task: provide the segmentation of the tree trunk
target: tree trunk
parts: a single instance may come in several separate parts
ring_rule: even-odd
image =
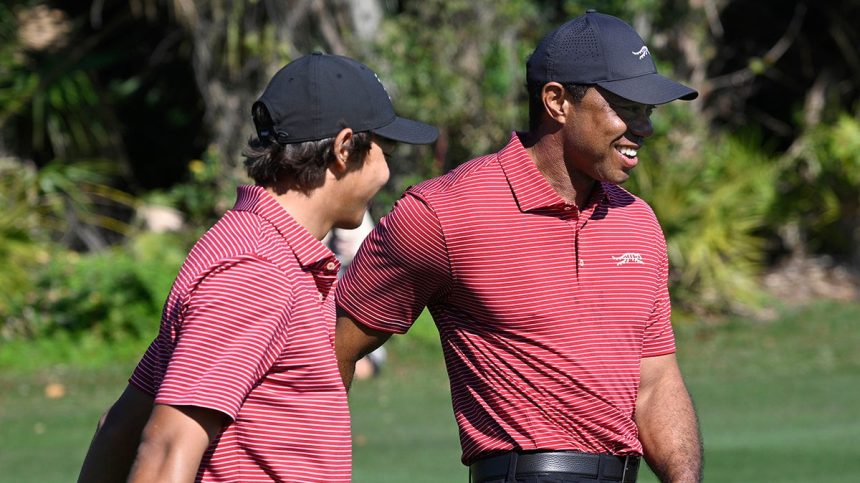
[[[239,0],[173,0],[173,12],[189,32],[193,43],[193,67],[197,84],[205,104],[205,121],[211,130],[212,143],[224,173],[224,183],[232,186],[237,179],[245,179],[240,154],[254,130],[250,120],[250,108],[274,73],[290,61],[315,49],[349,56],[361,46],[348,42],[354,33],[359,40],[366,41],[374,35],[382,18],[382,10],[378,0],[347,1],[343,0],[298,0],[288,1],[268,0],[246,3]]]

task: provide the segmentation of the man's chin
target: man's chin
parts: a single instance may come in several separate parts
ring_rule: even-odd
[[[623,173],[623,174],[612,177],[613,178],[602,180],[605,182],[616,185],[621,185],[625,183],[630,177],[628,173]]]
[[[611,181],[614,184],[623,184],[628,181],[631,175],[632,168],[622,169],[622,170],[618,175],[615,180]]]

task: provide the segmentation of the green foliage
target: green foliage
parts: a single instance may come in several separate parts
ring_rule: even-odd
[[[410,2],[404,5],[404,11],[395,16],[387,16],[383,21],[378,40],[374,46],[374,55],[381,65],[372,65],[390,89],[399,112],[440,126],[441,133],[434,158],[421,158],[419,166],[392,165],[392,193],[387,198],[393,200],[412,182],[437,175],[473,157],[496,149],[506,141],[512,130],[525,125],[524,61],[536,42],[536,36],[542,30],[538,7],[530,1],[478,2],[433,0],[425,2]],[[399,148],[405,153],[410,148]]]
[[[13,307],[24,303],[24,295],[30,284],[30,272],[47,258],[47,246],[35,243],[46,239],[40,236],[42,229],[39,223],[38,217],[34,215],[37,196],[28,188],[36,176],[34,169],[19,165],[15,160],[0,158],[0,206],[4,207],[0,212],[0,317],[4,317]]]
[[[157,313],[157,305],[149,297],[145,286],[134,271],[137,262],[119,253],[102,252],[98,254],[52,260],[37,286],[39,294],[36,303],[40,308],[41,335],[51,336],[60,330],[75,332],[91,330],[109,339],[127,334],[142,335],[145,328],[150,327]]]
[[[167,190],[150,192],[145,196],[145,200],[157,204],[165,205],[176,209],[185,215],[187,223],[192,226],[207,227],[211,225],[228,209],[235,198],[235,190],[238,183],[249,183],[248,179],[236,179],[228,173],[229,182],[225,182],[222,162],[218,152],[213,145],[203,153],[202,159],[196,159],[191,161],[188,166],[189,181],[172,186]]]
[[[88,41],[65,50],[75,25],[62,11],[32,2],[14,2],[16,8],[0,7],[0,37],[4,40],[0,49],[0,58],[4,61],[0,70],[0,126],[4,128],[3,139],[18,152],[43,162],[57,156],[69,159],[94,156],[114,147],[114,139],[108,134],[109,116],[104,101],[91,77],[91,68],[102,59],[85,57]]]
[[[25,94],[34,91],[38,83],[38,79],[32,72],[28,72],[26,64],[26,58],[21,51],[20,42],[18,35],[18,26],[13,7],[19,7],[21,2],[13,2],[13,6],[6,3],[0,4],[0,126],[10,112],[17,112],[28,98]]]
[[[58,251],[62,251],[61,242],[69,242],[75,234],[92,233],[92,229],[105,229],[127,234],[129,228],[127,224],[99,208],[104,205],[130,207],[135,201],[126,194],[105,185],[107,171],[103,163],[94,162],[71,164],[56,161],[39,170],[33,166],[14,159],[0,159],[0,202],[4,208],[0,214],[0,319],[3,333],[19,331],[21,320],[10,315],[15,307],[26,303],[28,292],[33,289],[34,273]]]
[[[596,9],[598,12],[625,18],[629,21],[635,14],[645,11],[656,11],[660,6],[658,0],[605,0],[598,3],[586,0],[567,0],[563,2],[565,13],[571,18],[581,15],[588,9]]]
[[[0,125],[0,156],[8,157],[0,163],[0,195],[6,202],[8,218],[0,222],[0,250],[13,254],[9,265],[24,264],[0,275],[0,285],[22,282],[20,271],[30,269],[34,252],[41,260],[49,246],[33,247],[25,252],[20,243],[61,243],[71,246],[97,249],[107,243],[102,232],[126,233],[128,227],[122,220],[135,201],[114,187],[117,161],[106,157],[115,154],[115,137],[109,135],[106,128],[111,118],[92,78],[90,69],[104,61],[99,58],[85,56],[91,41],[75,44],[69,40],[80,26],[64,12],[35,1],[12,1],[0,6]],[[0,317],[10,307],[0,303]],[[15,154],[6,155],[6,148]]]
[[[77,368],[102,369],[120,363],[133,363],[138,361],[154,337],[155,332],[144,338],[115,338],[106,342],[99,334],[87,332],[75,334],[60,331],[50,336],[44,336],[37,338],[19,338],[0,340],[0,368],[6,371],[12,370],[25,372],[53,367],[73,366]]]
[[[108,160],[90,160],[71,163],[61,159],[56,159],[38,171],[35,178],[36,188],[45,217],[56,221],[55,229],[58,235],[66,236],[81,224],[108,230],[125,235],[130,229],[118,212],[115,217],[110,211],[117,209],[132,210],[136,202],[132,196],[110,186],[110,174],[116,170]],[[109,206],[107,210],[101,208]]]
[[[775,162],[763,153],[758,138],[753,135],[718,135],[705,142],[680,127],[694,125],[685,116],[691,115],[683,106],[667,107],[655,114],[655,128],[661,132],[641,153],[642,162],[633,175],[631,188],[652,206],[662,225],[666,236],[672,270],[671,287],[673,298],[688,310],[705,311],[733,311],[762,302],[755,278],[766,253],[764,239],[759,235],[768,210],[775,197]],[[670,134],[669,128],[677,130]]]
[[[776,227],[795,224],[800,230],[804,245],[819,253],[828,253],[860,263],[860,230],[856,229],[860,221],[860,118],[860,114],[854,115],[843,113],[832,122],[819,125],[807,131],[795,144],[797,148],[786,155],[780,164],[779,189],[781,198],[770,214],[772,222]]]
[[[27,295],[25,304],[11,317],[20,320],[18,335],[32,338],[81,337],[85,334],[98,340],[116,341],[152,337],[159,322],[162,305],[185,254],[188,243],[179,235],[145,234],[130,240],[127,245],[96,253],[81,255],[74,252],[60,250],[52,254],[51,259],[33,276],[32,288]]]

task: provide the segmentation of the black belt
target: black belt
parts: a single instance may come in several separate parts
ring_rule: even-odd
[[[471,482],[478,483],[488,480],[504,478],[512,471],[516,477],[533,474],[546,473],[561,473],[614,480],[624,483],[634,483],[637,477],[639,462],[639,456],[619,456],[600,454],[592,454],[568,451],[550,451],[546,452],[522,453],[510,452],[476,461],[470,466]]]

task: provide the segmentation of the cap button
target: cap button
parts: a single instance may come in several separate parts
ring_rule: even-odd
[[[597,13],[596,9],[588,9],[587,8],[586,13]]]

